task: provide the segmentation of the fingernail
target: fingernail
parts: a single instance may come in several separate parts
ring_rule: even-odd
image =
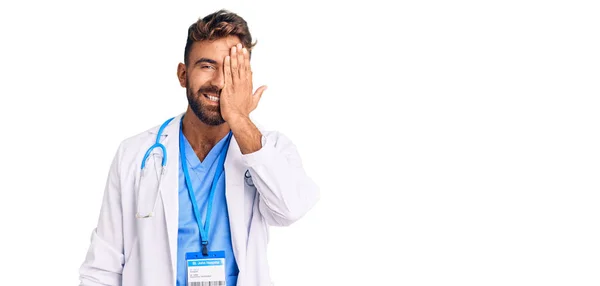
[[[236,50],[236,46],[235,45],[232,49],[232,53],[233,51],[235,54]]]
[[[238,49],[242,49],[242,44],[240,43],[237,44]]]
[[[247,49],[245,48],[243,48],[243,53],[246,54],[247,53]]]

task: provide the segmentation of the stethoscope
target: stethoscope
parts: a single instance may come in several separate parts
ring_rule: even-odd
[[[244,175],[244,178],[247,185],[251,187],[254,187],[254,182],[253,184],[252,178],[248,170],[247,169]]]
[[[141,171],[140,178],[138,183],[137,200],[136,218],[149,218],[154,216],[154,212],[158,201],[158,195],[165,172],[166,171],[167,155],[166,147],[161,143],[160,144],[160,139],[164,130],[169,123],[174,119],[174,117],[165,121],[160,127],[157,134],[155,143],[147,149],[141,163]],[[142,214],[139,209],[139,201],[140,189],[141,183],[146,173],[146,162],[149,157],[151,153],[155,148],[161,148],[163,156],[162,158],[161,167],[155,199],[153,205],[152,211]],[[247,169],[244,175],[245,183],[249,186],[254,187],[251,175]]]

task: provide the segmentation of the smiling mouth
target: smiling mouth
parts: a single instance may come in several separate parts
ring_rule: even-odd
[[[213,102],[217,102],[218,103],[220,99],[219,97],[214,96],[206,94],[204,94],[202,95],[208,99]]]

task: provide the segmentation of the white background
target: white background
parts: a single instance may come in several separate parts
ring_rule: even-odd
[[[322,201],[302,220],[288,228],[273,228],[269,254],[274,285],[600,285],[600,245],[600,99],[600,11],[593,1],[519,1],[404,1],[393,5],[375,1],[300,1],[284,5],[279,2],[201,1],[25,1],[0,3],[1,188],[0,285],[34,284],[75,285],[97,218],[108,167],[120,140],[159,124],[186,108],[185,92],[176,81],[176,67],[182,58],[187,28],[197,18],[224,7],[246,18],[258,43],[253,54],[255,85],[270,85],[253,117],[265,126],[285,132],[297,144],[308,172],[322,186]]]

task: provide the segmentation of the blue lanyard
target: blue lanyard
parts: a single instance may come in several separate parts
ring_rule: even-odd
[[[215,175],[214,176],[208,199],[208,203],[204,226],[202,226],[200,212],[197,204],[188,170],[185,152],[185,148],[183,132],[180,130],[180,150],[181,162],[183,170],[188,191],[199,230],[202,248],[202,252],[204,256],[208,256],[208,251],[207,247],[208,243],[208,233],[212,211],[214,195],[218,180],[224,169],[224,163],[231,137],[231,131],[228,135],[219,155],[219,159]]]

